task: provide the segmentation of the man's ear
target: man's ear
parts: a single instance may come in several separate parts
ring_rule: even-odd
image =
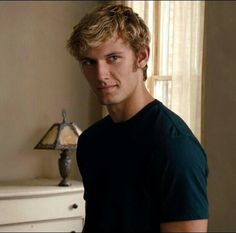
[[[139,68],[143,68],[147,65],[150,53],[150,48],[147,46],[143,48],[139,51],[137,58],[137,65]]]

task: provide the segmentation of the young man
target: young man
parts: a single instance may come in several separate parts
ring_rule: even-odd
[[[78,142],[77,159],[85,190],[84,197],[86,204],[86,214],[84,232],[202,232],[207,231],[208,208],[207,191],[207,178],[208,172],[206,156],[203,149],[183,120],[150,95],[145,86],[146,72],[149,55],[149,31],[142,19],[129,8],[121,5],[109,4],[101,6],[83,18],[75,28],[68,42],[69,51],[79,60],[83,72],[91,87],[102,105],[106,105],[109,115],[92,125],[81,134]]]

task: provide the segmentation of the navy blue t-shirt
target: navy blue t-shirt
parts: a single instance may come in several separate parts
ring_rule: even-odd
[[[84,197],[86,204],[86,214],[84,232],[160,232],[160,223],[164,222],[201,219],[208,219],[207,181],[208,171],[206,154],[198,141],[183,120],[155,99],[130,119],[124,122],[114,123],[108,115],[84,131],[79,138],[77,152],[77,161],[82,177],[85,190]]]

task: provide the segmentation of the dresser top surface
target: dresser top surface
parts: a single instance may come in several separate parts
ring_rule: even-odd
[[[29,180],[9,181],[6,182],[0,181],[0,200],[2,199],[17,198],[21,198],[29,196],[38,196],[49,195],[62,194],[76,192],[83,192],[83,186],[81,181],[70,180],[71,186],[65,187],[57,186],[60,181],[59,179],[27,179]]]

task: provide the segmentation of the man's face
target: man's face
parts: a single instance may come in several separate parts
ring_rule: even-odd
[[[143,82],[141,77],[142,71],[141,69],[135,69],[136,59],[134,53],[129,44],[124,42],[122,38],[115,36],[101,44],[100,46],[93,48],[89,48],[83,55],[80,61],[84,74],[88,81],[91,87],[97,96],[101,104],[108,105],[113,105],[128,102],[126,101],[135,96],[135,94],[138,90],[138,86],[140,82]]]

